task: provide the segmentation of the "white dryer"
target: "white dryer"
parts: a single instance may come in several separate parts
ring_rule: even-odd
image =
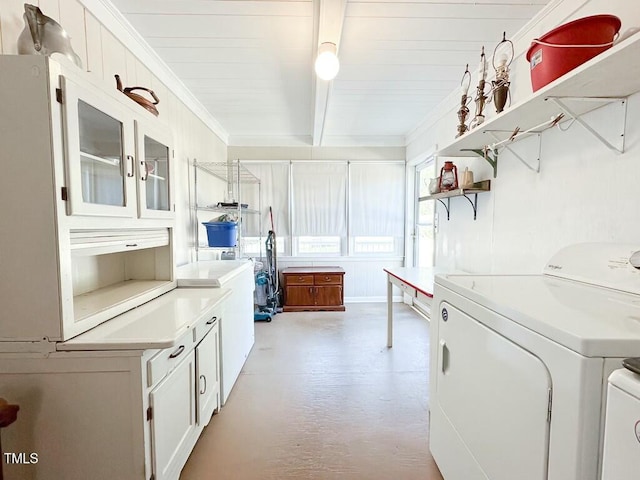
[[[609,378],[605,426],[602,480],[638,480],[640,474],[640,358],[629,359],[635,363],[634,371],[622,369],[614,371]]]
[[[431,325],[430,422],[430,448],[445,480],[598,480],[601,467],[602,438],[608,375],[620,367],[622,359],[640,355],[640,245],[580,244],[562,250],[552,258],[541,275],[436,275]]]

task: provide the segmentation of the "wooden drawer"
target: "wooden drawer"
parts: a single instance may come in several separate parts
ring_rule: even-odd
[[[285,279],[286,285],[314,285],[314,275],[310,274],[286,274]]]
[[[342,285],[342,279],[343,275],[339,274],[314,274],[314,285]]]
[[[183,358],[187,357],[189,353],[193,350],[195,331],[189,330],[179,338],[174,347],[163,349],[147,362],[147,382],[149,387],[153,386],[177,366]],[[211,325],[206,326],[211,328]]]

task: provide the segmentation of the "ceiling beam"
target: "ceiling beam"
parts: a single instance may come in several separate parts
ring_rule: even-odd
[[[315,62],[318,48],[322,43],[329,42],[336,44],[338,55],[340,48],[340,40],[345,17],[347,0],[314,0],[314,39],[312,53],[312,69]],[[332,87],[332,81],[326,81],[318,78],[314,71],[312,75],[312,88],[314,101],[313,110],[313,129],[312,140],[313,146],[321,146],[323,138],[326,118]]]

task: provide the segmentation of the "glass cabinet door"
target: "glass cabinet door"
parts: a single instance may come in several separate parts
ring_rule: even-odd
[[[69,214],[80,214],[135,217],[135,196],[128,195],[134,189],[133,121],[118,104],[73,83],[63,78],[64,103],[64,115],[68,188]]]
[[[171,158],[171,150],[169,138],[169,133],[155,129],[151,130],[142,122],[136,122],[138,149],[138,170],[139,182],[138,191],[139,217],[173,217],[173,207],[171,197]]]

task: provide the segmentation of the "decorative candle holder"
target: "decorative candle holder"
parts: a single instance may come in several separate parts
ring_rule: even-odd
[[[476,104],[476,114],[471,123],[471,128],[474,128],[484,123],[484,114],[483,116],[484,107],[487,102],[488,97],[485,93],[485,89],[487,84],[487,61],[484,52],[484,47],[482,47],[482,52],[480,55],[480,64],[478,67],[478,85],[476,88],[476,96],[475,100]]]
[[[468,129],[466,122],[469,112],[469,108],[467,107],[469,99],[468,94],[468,90],[470,86],[471,78],[470,73],[468,69],[468,65],[467,63],[466,68],[461,81],[461,100],[460,107],[457,113],[459,121],[456,138],[464,134]]]
[[[492,61],[493,67],[495,71],[495,78],[492,82],[493,101],[496,108],[496,112],[499,113],[503,111],[510,93],[509,68],[514,57],[514,47],[512,42],[506,39],[506,32],[503,32],[503,40],[497,44],[494,50]],[[496,57],[498,49],[504,44],[510,44],[510,55],[503,52],[498,58],[498,65],[496,65]]]
[[[484,45],[482,48],[478,73],[479,77],[479,82],[477,88],[475,100],[476,106],[475,116],[471,124],[471,128],[474,128],[483,123],[485,119],[483,112],[486,102],[488,98],[485,93],[487,72],[487,64],[484,49]]]

